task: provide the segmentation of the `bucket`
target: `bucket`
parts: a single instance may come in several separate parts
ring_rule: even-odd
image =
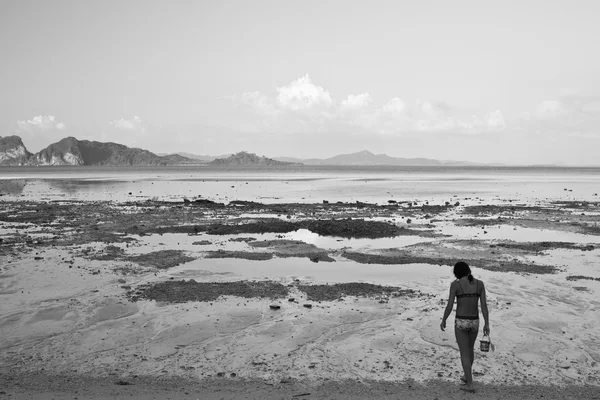
[[[489,352],[491,342],[489,336],[485,335],[480,341],[480,350],[483,352]]]

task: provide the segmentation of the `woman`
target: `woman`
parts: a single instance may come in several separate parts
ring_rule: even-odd
[[[478,304],[481,299],[481,309],[485,324],[483,330],[484,335],[489,335],[489,318],[485,287],[482,281],[476,279],[472,276],[471,271],[467,263],[461,261],[455,264],[454,269],[454,274],[456,279],[450,286],[449,298],[440,327],[443,332],[446,327],[446,321],[450,314],[453,308],[455,296],[457,300],[457,304],[455,322],[455,333],[459,348],[464,375],[461,379],[466,385],[460,388],[470,392],[474,392],[472,375],[472,366],[474,359],[474,347],[479,328],[479,313]]]

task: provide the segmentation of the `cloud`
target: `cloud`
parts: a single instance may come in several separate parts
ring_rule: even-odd
[[[600,97],[596,96],[588,96],[579,94],[575,91],[571,90],[567,94],[554,99],[549,99],[542,101],[537,105],[532,113],[526,113],[519,122],[519,126],[520,130],[529,132],[539,135],[556,135],[570,137],[575,137],[588,138],[595,137],[600,131]]]
[[[40,115],[33,118],[29,120],[21,120],[17,121],[18,127],[22,130],[32,133],[36,131],[44,131],[52,129],[64,130],[67,126],[62,122],[57,122],[54,116],[50,115],[48,116],[44,116]]]
[[[504,130],[506,127],[506,123],[503,115],[500,110],[496,110],[485,114],[485,115],[483,120],[486,128],[493,131]]]
[[[302,132],[350,132],[375,133],[383,135],[399,135],[415,133],[482,134],[501,131],[506,128],[506,121],[499,109],[479,116],[467,115],[460,115],[459,111],[446,103],[435,100],[421,100],[410,103],[397,96],[388,100],[378,107],[373,107],[374,100],[369,93],[350,94],[338,103],[327,90],[313,83],[311,77],[307,74],[283,86],[276,88],[275,95],[270,96],[257,91],[228,96],[242,110],[251,112],[240,115],[230,123],[230,128],[243,127],[244,132],[253,133],[262,132],[266,134]]]
[[[305,76],[301,77],[285,86],[277,88],[277,102],[282,107],[294,111],[310,109],[315,107],[324,108],[330,107],[333,103],[332,99],[329,93],[321,87],[314,85],[307,73]]]
[[[545,100],[540,103],[537,107],[535,112],[535,116],[540,119],[553,119],[564,115],[567,113],[567,109],[563,103],[559,100]]]
[[[427,100],[425,101],[421,100],[417,100],[415,110],[417,114],[425,118],[436,118],[447,117],[452,113],[453,109],[451,106],[443,102],[437,101]]]
[[[403,100],[398,97],[395,97],[390,100],[381,108],[381,112],[384,113],[391,113],[389,114],[397,113],[401,113],[405,111],[406,109],[406,105]]]
[[[354,111],[362,109],[370,104],[372,100],[371,96],[367,93],[361,93],[363,94],[354,95],[350,94],[346,99],[342,101],[340,107],[342,111]]]
[[[137,116],[135,116],[131,119],[123,119],[116,120],[111,121],[108,123],[117,129],[126,131],[143,130],[143,125],[142,120]]]

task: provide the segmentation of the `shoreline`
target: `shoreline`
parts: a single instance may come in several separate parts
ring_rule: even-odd
[[[476,393],[467,393],[461,390],[459,384],[438,380],[434,380],[420,383],[412,381],[397,381],[391,382],[346,380],[348,381],[333,381],[321,380],[305,382],[288,379],[277,382],[252,379],[238,379],[224,378],[197,380],[167,377],[109,377],[95,378],[84,376],[58,376],[38,374],[10,376],[0,374],[0,395],[15,400],[19,399],[42,400],[51,397],[56,400],[76,398],[80,400],[119,399],[172,399],[232,400],[243,398],[273,400],[284,398],[354,400],[369,398],[396,400],[406,398],[417,400],[446,399],[500,399],[513,400],[543,399],[550,400],[581,399],[599,399],[598,386],[565,385],[510,385],[476,384]]]

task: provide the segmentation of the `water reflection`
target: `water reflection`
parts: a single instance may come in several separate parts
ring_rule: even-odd
[[[0,194],[18,195],[22,194],[28,181],[19,179],[17,180],[0,180]]]

